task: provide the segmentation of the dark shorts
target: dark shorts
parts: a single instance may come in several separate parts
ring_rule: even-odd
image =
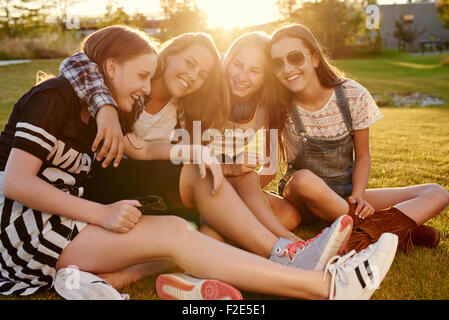
[[[150,195],[156,195],[162,197],[167,207],[167,215],[174,214],[190,220],[198,221],[196,210],[185,207],[182,202],[179,189],[180,176],[183,165],[175,165],[170,161],[166,160],[148,161],[144,161],[129,159],[122,159],[119,167],[115,168],[111,165],[106,168],[102,168],[100,163],[95,161],[92,169],[91,178],[86,185],[84,197],[86,199],[105,204],[108,204],[122,200],[128,200],[142,197]]]

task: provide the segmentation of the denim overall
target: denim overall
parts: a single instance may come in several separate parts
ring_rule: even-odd
[[[352,192],[352,176],[354,163],[353,156],[353,137],[352,120],[348,102],[341,84],[335,90],[338,106],[346,126],[350,134],[338,140],[323,140],[307,136],[305,128],[302,122],[296,106],[294,104],[291,111],[297,134],[301,137],[298,152],[294,161],[288,163],[288,169],[286,174],[280,181],[278,188],[279,195],[281,196],[286,185],[296,171],[303,169],[308,169],[324,180],[328,186],[343,198],[347,198]]]

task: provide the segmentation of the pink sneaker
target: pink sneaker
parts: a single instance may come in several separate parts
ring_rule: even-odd
[[[221,281],[209,279],[200,279],[192,277],[184,273],[173,273],[171,274],[163,274],[158,277],[156,281],[156,291],[160,299],[165,300],[242,300],[242,295],[237,289]]]

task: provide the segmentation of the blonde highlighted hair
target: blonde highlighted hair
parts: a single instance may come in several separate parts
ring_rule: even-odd
[[[198,45],[204,47],[211,55],[214,61],[213,67],[204,83],[202,87],[194,92],[178,99],[179,106],[181,107],[186,121],[186,129],[192,133],[193,121],[201,121],[202,126],[202,130],[213,128],[220,129],[224,128],[229,112],[229,98],[228,94],[223,86],[223,76],[220,59],[220,55],[213,40],[208,34],[201,32],[192,32],[182,34],[165,42],[162,46],[158,58],[158,64],[153,79],[162,78],[167,67],[168,59],[171,56],[179,53],[194,45]]]
[[[260,89],[255,93],[254,98],[255,102],[262,108],[265,110],[265,125],[267,128],[283,130],[285,120],[285,116],[289,102],[289,93],[284,86],[281,85],[274,74],[270,70],[269,65],[270,57],[268,47],[270,40],[270,36],[263,32],[256,31],[247,33],[237,38],[230,46],[224,56],[223,65],[224,75],[226,73],[230,63],[245,47],[252,47],[261,51],[265,58],[266,62],[264,70],[264,82]],[[227,82],[224,85],[229,93],[229,87]]]

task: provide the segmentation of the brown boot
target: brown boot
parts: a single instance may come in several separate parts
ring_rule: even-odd
[[[396,234],[398,237],[398,248],[408,254],[411,248],[413,248],[412,235],[413,231],[417,229],[417,225],[415,221],[410,218],[395,207],[391,207],[376,212],[372,215],[363,220],[356,226],[355,222],[351,236],[346,247],[346,251],[348,252],[352,250],[361,251],[378,240],[382,234],[386,232]]]
[[[434,248],[438,246],[440,239],[440,233],[436,228],[429,226],[422,225],[412,232],[412,242],[414,246],[421,246],[429,248]]]

